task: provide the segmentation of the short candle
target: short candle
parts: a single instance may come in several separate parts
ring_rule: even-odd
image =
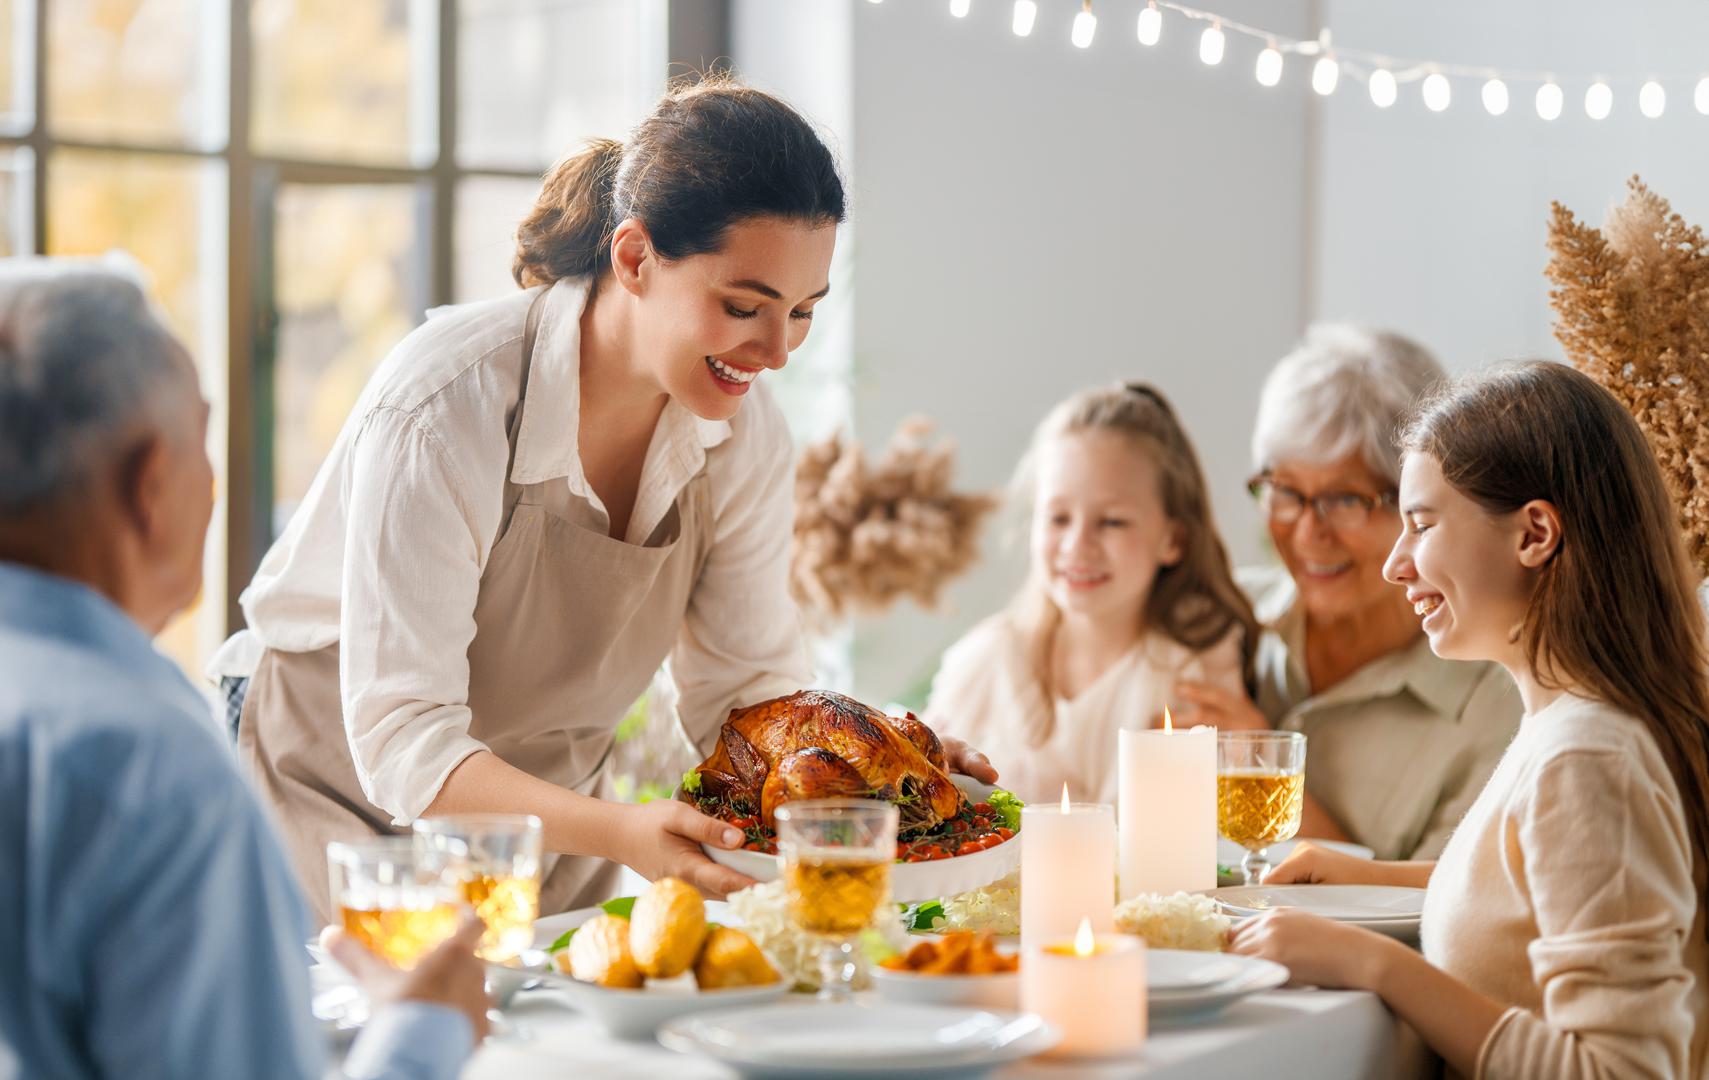
[[[1142,940],[1125,935],[1093,935],[1090,919],[1083,919],[1074,941],[1053,941],[1027,950],[1021,966],[1021,1000],[1023,1011],[1035,1013],[1062,1031],[1063,1039],[1052,1054],[1073,1057],[1105,1057],[1135,1053],[1143,1045],[1147,1032],[1145,952]]]

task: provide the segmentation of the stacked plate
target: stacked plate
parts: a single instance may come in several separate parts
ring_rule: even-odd
[[[664,1024],[657,1033],[660,1044],[679,1052],[701,1054],[731,1066],[744,1077],[783,1080],[825,1077],[923,1080],[980,1077],[998,1066],[1048,1050],[1060,1040],[1060,1032],[1037,1016],[935,1005],[875,1003],[852,1007],[804,1001],[728,1010],[683,1017]]]
[[[1148,1012],[1153,1022],[1195,1018],[1219,1011],[1249,995],[1283,986],[1289,979],[1288,969],[1271,961],[1233,954],[1191,951],[1151,949],[1146,955]]]
[[[1209,894],[1226,913],[1238,918],[1254,916],[1273,909],[1288,907],[1375,931],[1401,940],[1415,941],[1418,935],[1425,893],[1424,889],[1389,886],[1353,885],[1276,885],[1272,886],[1238,886],[1212,890]]]

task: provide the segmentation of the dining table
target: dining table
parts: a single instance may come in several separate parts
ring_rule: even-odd
[[[1184,1080],[1308,1078],[1312,1080],[1380,1080],[1424,1074],[1428,1063],[1417,1040],[1374,995],[1360,991],[1285,989],[1254,995],[1221,1012],[1199,1020],[1155,1024],[1138,1055],[1115,1060],[1087,1061],[1040,1057],[1005,1066],[989,1074],[995,1080],[1126,1080]],[[574,1011],[565,996],[548,988],[520,993],[505,1012],[509,1031],[488,1041],[467,1061],[463,1080],[560,1080],[565,1077],[695,1080],[737,1080],[741,1073],[709,1058],[673,1052],[652,1039],[624,1040],[607,1033],[594,1019]],[[859,1008],[872,998],[859,993],[848,1008]]]

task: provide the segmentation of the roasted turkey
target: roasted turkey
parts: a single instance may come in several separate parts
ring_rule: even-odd
[[[701,799],[710,798],[756,810],[767,828],[775,827],[775,810],[785,802],[814,798],[869,797],[897,803],[903,830],[927,828],[958,814],[965,796],[950,779],[942,744],[930,728],[912,715],[892,717],[839,694],[811,689],[732,711],[721,730],[717,749],[698,767]],[[684,791],[682,799],[693,802],[695,797]]]

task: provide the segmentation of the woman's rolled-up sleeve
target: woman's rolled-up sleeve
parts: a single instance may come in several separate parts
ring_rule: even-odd
[[[470,736],[468,649],[477,629],[474,617],[488,534],[463,494],[467,490],[438,440],[411,413],[379,406],[370,413],[355,441],[348,483],[348,522],[342,578],[340,677],[344,725],[359,781],[366,797],[403,826],[421,815],[436,797],[451,769],[485,745]]]

